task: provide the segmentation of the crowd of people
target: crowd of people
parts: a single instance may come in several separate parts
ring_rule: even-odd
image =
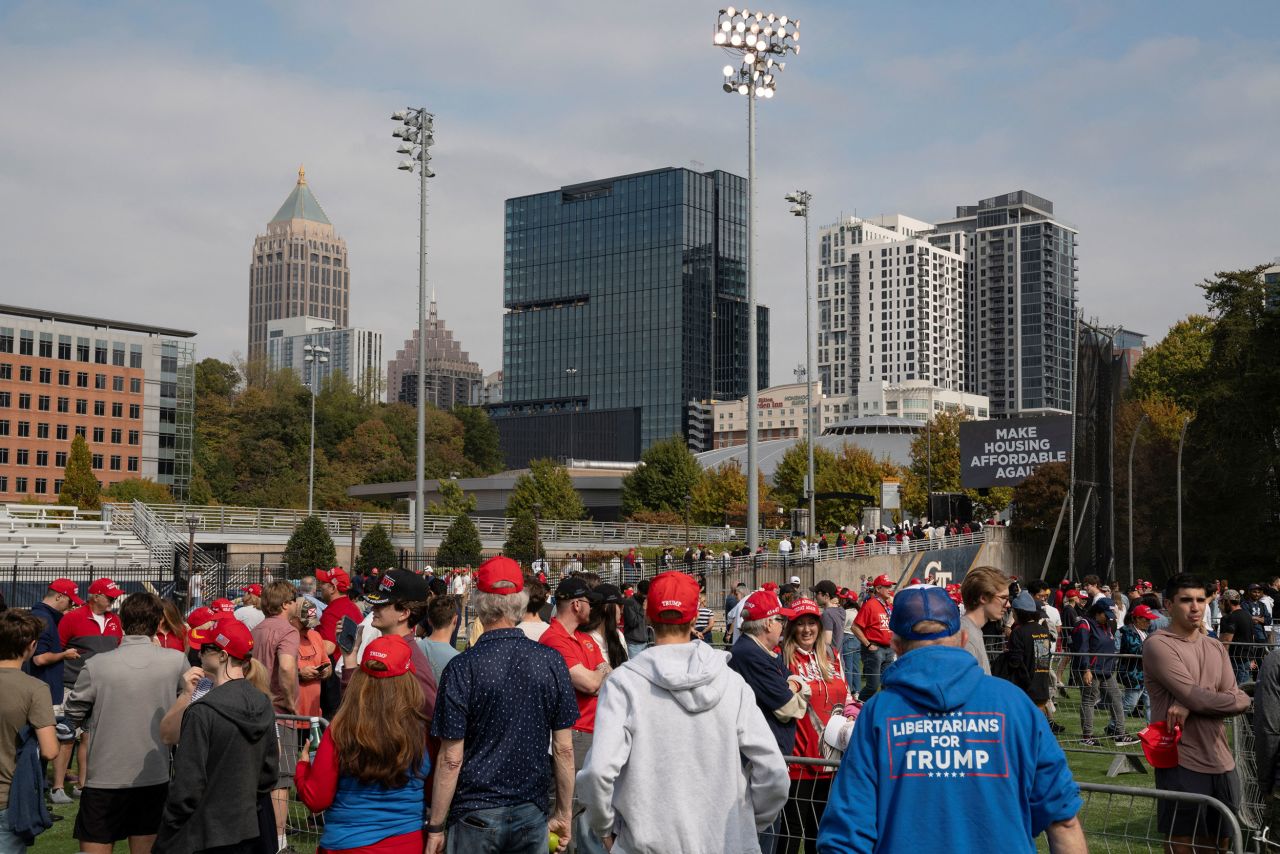
[[[1150,722],[1142,741],[1177,732],[1180,761],[1156,769],[1158,786],[1239,803],[1239,786],[1221,722],[1250,704],[1239,682],[1259,682],[1259,766],[1269,776],[1280,771],[1280,657],[1261,655],[1256,638],[1270,639],[1270,587],[1250,586],[1243,596],[1217,583],[1179,575],[1160,596],[1144,581],[1123,592],[1088,575],[1079,584],[1020,583],[991,567],[972,568],[958,585],[871,577],[852,590],[832,582],[738,585],[713,609],[704,580],[675,569],[619,585],[571,566],[553,585],[545,565],[524,567],[502,556],[448,575],[389,568],[353,578],[342,568],[321,569],[302,579],[251,584],[181,615],[174,603],[97,578],[85,593],[71,579],[55,579],[35,607],[0,612],[0,854],[23,850],[53,821],[47,805],[79,802],[73,834],[85,854],[106,854],[125,839],[132,853],[214,851],[222,854],[289,852],[288,809],[294,799],[323,818],[319,847],[331,852],[602,852],[804,852],[896,851],[931,844],[960,849],[980,847],[987,813],[1026,842],[1045,832],[1054,851],[1083,850],[1078,796],[1056,735],[1055,701],[1068,686],[1079,689],[1082,744],[1133,744],[1124,720],[1134,714]],[[1160,829],[1177,844],[1223,833],[1203,811],[1161,804]],[[913,823],[911,804],[928,804],[933,822]],[[1096,705],[1108,712],[1107,729],[1095,732]],[[1240,634],[1249,637],[1247,663],[1235,652]]]

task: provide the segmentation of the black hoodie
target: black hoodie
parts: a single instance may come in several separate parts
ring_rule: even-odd
[[[259,796],[270,792],[277,780],[278,750],[274,714],[270,699],[244,679],[233,680],[216,687],[185,710],[165,807],[154,851],[158,854],[183,854],[242,842],[260,836],[257,809]]]

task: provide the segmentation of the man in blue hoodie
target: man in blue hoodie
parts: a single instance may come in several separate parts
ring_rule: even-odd
[[[920,584],[898,592],[891,620],[892,646],[899,659],[885,674],[883,689],[867,702],[858,718],[819,827],[819,854],[890,854],[925,851],[1036,851],[1035,837],[1045,831],[1053,854],[1071,854],[1088,851],[1077,815],[1082,803],[1064,756],[1044,717],[1022,691],[1008,681],[985,675],[964,647],[964,632],[958,610],[942,588]]]

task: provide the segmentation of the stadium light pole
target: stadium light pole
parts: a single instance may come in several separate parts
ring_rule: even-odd
[[[753,555],[759,544],[758,427],[757,395],[758,373],[758,355],[756,307],[755,162],[755,106],[757,98],[772,99],[776,89],[777,75],[785,69],[785,62],[776,60],[790,53],[799,54],[799,22],[784,15],[739,9],[729,6],[719,11],[712,44],[736,55],[740,62],[739,66],[726,65],[723,70],[723,91],[746,96],[748,125],[748,206],[747,322],[748,378],[747,413],[747,545]]]
[[[416,461],[415,498],[413,523],[415,558],[422,556],[424,545],[423,519],[425,484],[424,478],[426,409],[425,368],[426,356],[425,333],[427,314],[427,179],[435,176],[429,165],[431,158],[429,151],[434,142],[434,116],[424,108],[407,108],[393,113],[390,119],[402,125],[391,134],[402,141],[396,152],[409,156],[397,166],[401,170],[411,173],[417,170],[420,180],[420,230],[418,316]]]
[[[304,361],[308,367],[309,389],[311,393],[310,420],[309,467],[308,488],[308,516],[312,515],[314,510],[314,463],[315,441],[315,408],[316,392],[315,383],[318,365],[328,363],[331,350],[327,347],[305,344],[304,349]]]
[[[811,308],[812,303],[810,273],[810,225],[809,216],[812,194],[803,190],[796,190],[784,199],[792,204],[791,212],[793,216],[802,217],[804,221],[805,266],[805,286],[806,402],[807,414],[806,423],[807,471],[805,492],[808,508],[808,522],[805,535],[811,540],[816,534],[815,505],[814,426],[813,378],[814,374]]]

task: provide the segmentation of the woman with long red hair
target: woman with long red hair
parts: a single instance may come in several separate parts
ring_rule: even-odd
[[[321,739],[312,764],[308,745],[300,753],[294,782],[302,802],[314,812],[325,811],[325,825],[319,846],[320,852],[385,852],[389,854],[420,854],[424,849],[424,782],[431,768],[426,749],[427,720],[423,711],[423,693],[414,675],[411,653],[405,638],[388,634],[369,643],[343,697],[341,707]]]

